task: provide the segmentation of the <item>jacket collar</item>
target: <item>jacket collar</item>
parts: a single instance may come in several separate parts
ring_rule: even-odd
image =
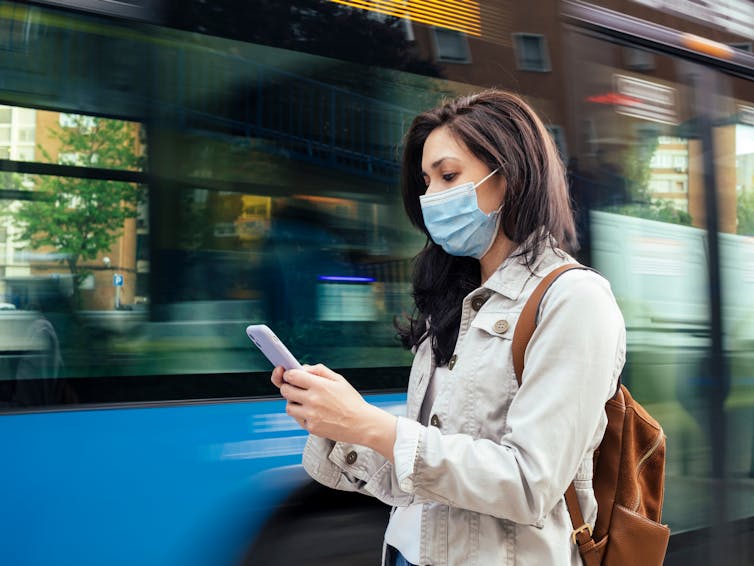
[[[517,300],[532,277],[542,278],[558,264],[569,261],[576,262],[570,256],[561,250],[554,251],[550,246],[546,246],[531,267],[527,267],[524,258],[521,254],[522,246],[518,246],[501,264],[498,268],[482,286],[513,300]]]

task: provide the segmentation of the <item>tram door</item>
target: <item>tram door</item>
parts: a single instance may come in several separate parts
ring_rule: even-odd
[[[751,80],[735,76],[702,61],[696,62],[631,42],[604,37],[572,27],[565,32],[570,74],[568,80],[570,175],[582,246],[582,258],[608,277],[627,321],[628,354],[623,380],[664,426],[668,440],[664,518],[675,534],[751,516],[754,505],[754,207],[754,87]]]

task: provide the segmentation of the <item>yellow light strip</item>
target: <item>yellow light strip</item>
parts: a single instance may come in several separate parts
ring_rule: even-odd
[[[481,28],[479,4],[473,1],[453,0],[354,0],[329,0],[335,3],[401,18],[406,18],[412,21],[436,26],[454,30],[477,36],[481,36]]]
[[[420,17],[428,21],[445,26],[450,26],[471,31],[480,29],[480,20],[478,11],[472,13],[466,5],[459,10],[451,4],[439,5],[436,1],[410,0],[406,3],[393,0],[372,1],[366,0],[350,0],[359,3],[367,9],[374,7],[380,8],[379,4],[392,5],[394,11],[401,13],[401,16],[415,19]]]
[[[402,18],[408,18],[414,21],[436,25],[480,36],[479,16],[477,15],[473,18],[460,14],[450,14],[440,11],[419,0],[410,0],[411,4],[398,3],[400,8],[390,7],[391,3],[394,7],[397,2],[388,0],[380,2],[373,0],[330,0],[333,2]],[[389,4],[384,8],[378,4]]]
[[[442,15],[450,15],[455,14],[460,15],[464,14],[473,18],[478,15],[479,8],[477,3],[460,0],[449,0],[446,2],[440,2],[436,0],[368,0],[365,3],[380,7],[380,5],[385,5],[405,12],[409,12],[413,9],[419,7],[424,7]]]

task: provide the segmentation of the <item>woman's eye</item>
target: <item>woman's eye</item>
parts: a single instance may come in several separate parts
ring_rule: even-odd
[[[445,173],[447,174],[443,174],[442,177],[444,181],[449,182],[453,180],[456,176],[456,174],[454,173]]]

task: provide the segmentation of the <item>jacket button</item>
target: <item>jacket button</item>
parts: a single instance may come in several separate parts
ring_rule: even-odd
[[[481,296],[477,296],[472,299],[471,304],[472,309],[478,312],[485,303],[487,299],[485,297]]]
[[[352,465],[356,462],[358,456],[356,451],[351,451],[346,455],[346,460],[347,464]]]
[[[454,354],[450,359],[448,363],[448,369],[452,371],[457,361],[457,355]]]
[[[435,413],[431,418],[430,420],[430,424],[435,427],[440,428],[441,424],[441,422],[439,418]]]
[[[494,324],[493,328],[496,333],[502,334],[508,331],[509,327],[509,323],[505,320],[499,320]]]

